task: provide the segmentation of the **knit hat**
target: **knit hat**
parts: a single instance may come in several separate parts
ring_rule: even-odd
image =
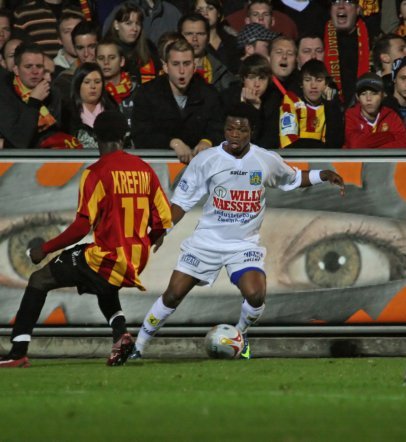
[[[392,80],[394,80],[401,69],[406,66],[406,57],[402,57],[404,58],[399,58],[394,61],[392,65]]]
[[[115,142],[122,141],[129,129],[126,117],[122,113],[118,111],[105,111],[101,113],[96,117],[93,129],[97,138],[98,142]]]
[[[271,41],[281,34],[272,32],[263,26],[257,23],[252,23],[246,25],[242,28],[238,34],[237,39],[237,44],[240,49],[244,48],[244,46],[252,44],[259,40],[264,41]]]
[[[374,73],[369,72],[359,77],[356,83],[356,93],[359,94],[364,91],[368,90],[372,90],[378,92],[384,92],[384,85],[383,81],[381,77]]]

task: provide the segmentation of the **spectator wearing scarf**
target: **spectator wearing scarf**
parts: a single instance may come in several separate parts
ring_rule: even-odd
[[[355,86],[357,78],[369,71],[369,59],[370,55],[368,30],[364,22],[359,16],[361,10],[357,0],[332,0],[330,12],[331,19],[327,23],[325,29],[324,41],[325,45],[325,62],[330,75],[334,81],[338,88],[340,97],[345,106],[348,106],[353,98],[355,91]]]
[[[131,127],[131,120],[133,105],[133,97],[137,84],[136,79],[123,69],[125,64],[125,58],[122,50],[120,46],[110,39],[105,39],[98,44],[96,52],[96,60],[102,71],[106,83],[104,87],[118,105],[121,112],[126,116],[129,127]]]
[[[0,120],[0,132],[5,139],[4,148],[21,148],[25,149],[42,147],[53,148],[78,148],[80,143],[70,135],[60,132],[59,127],[61,104],[58,96],[52,89],[49,80],[46,76],[44,64],[44,53],[38,45],[30,43],[23,43],[16,47],[14,73],[3,73],[0,82],[0,112],[2,116]]]

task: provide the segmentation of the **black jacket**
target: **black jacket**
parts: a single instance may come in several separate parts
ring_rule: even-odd
[[[53,89],[44,103],[31,97],[26,104],[17,94],[14,89],[13,83],[13,74],[1,70],[0,75],[0,137],[5,138],[4,148],[18,148],[22,149],[35,148],[39,147],[39,143],[53,133],[59,130],[59,126],[61,109],[61,104],[58,92]],[[58,122],[43,132],[38,133],[38,127],[39,111],[43,103]]]
[[[167,149],[171,139],[176,138],[180,139],[193,149],[201,139],[210,139],[214,145],[219,144],[223,137],[223,114],[218,94],[212,86],[206,84],[200,76],[195,74],[191,81],[187,93],[187,102],[183,111],[179,108],[170,88],[169,80],[167,75],[163,75],[143,85],[137,89],[134,100],[131,128],[133,141],[136,148],[148,149],[152,148],[161,149]]]

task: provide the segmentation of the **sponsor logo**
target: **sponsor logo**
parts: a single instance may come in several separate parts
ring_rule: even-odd
[[[219,197],[220,198],[225,198],[227,194],[227,189],[222,186],[217,186],[214,190],[215,195]]]
[[[230,175],[234,175],[243,176],[247,175],[248,172],[246,171],[232,171],[231,170]]]
[[[262,260],[263,258],[263,253],[259,251],[246,251],[248,252],[244,252],[244,262],[257,262]]]
[[[280,130],[282,135],[285,136],[291,134],[297,134],[298,132],[298,128],[296,120],[294,114],[286,112],[284,112],[280,120]]]
[[[81,253],[81,250],[77,250],[77,251],[72,252],[72,254],[71,254],[73,266],[77,266],[77,259]]]
[[[58,258],[57,256],[54,262],[55,263],[59,263],[57,262],[62,263],[63,263],[63,262],[60,256],[58,256]]]
[[[178,184],[178,187],[185,192],[189,189],[189,186],[186,180],[185,179],[181,179]]]
[[[158,318],[157,318],[152,314],[150,314],[147,319],[147,321],[151,326],[156,327],[159,325],[160,321]]]
[[[194,267],[198,267],[199,263],[200,265],[200,260],[196,257],[193,255],[189,253],[182,255],[181,261]]]
[[[257,186],[262,184],[262,171],[250,171],[250,184],[253,185]]]
[[[229,190],[230,200],[224,198],[213,196],[213,206],[217,209],[228,211],[238,212],[243,213],[258,213],[261,209],[261,201],[262,188],[257,190]],[[254,185],[261,184],[261,179],[259,179],[259,183],[255,183]],[[261,172],[257,172],[257,173],[261,175]]]

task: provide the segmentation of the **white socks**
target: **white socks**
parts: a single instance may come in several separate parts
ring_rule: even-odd
[[[162,296],[157,299],[148,312],[145,317],[141,328],[138,334],[135,345],[137,349],[142,354],[146,345],[152,338],[155,334],[164,324],[168,317],[174,313],[176,309],[167,307],[163,303]],[[245,299],[242,304],[240,319],[236,327],[239,330],[243,333],[247,332],[248,327],[255,323],[261,316],[265,308],[265,304],[257,308],[252,307]]]
[[[265,308],[265,304],[257,308],[252,307],[245,299],[242,304],[240,318],[238,323],[235,327],[243,333],[245,333],[249,327],[257,321],[261,316]]]
[[[176,309],[166,307],[163,303],[162,296],[157,299],[148,312],[145,317],[141,328],[138,334],[135,345],[137,350],[142,353],[146,344],[151,340],[154,335],[164,324],[166,320],[170,315],[174,313]]]

